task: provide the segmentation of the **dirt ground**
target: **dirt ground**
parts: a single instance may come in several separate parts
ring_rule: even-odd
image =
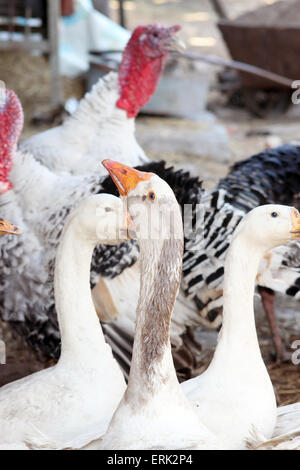
[[[185,152],[178,152],[172,143],[179,132],[184,138],[187,132],[197,135],[203,123],[199,120],[142,116],[137,119],[137,137],[150,157],[164,159],[179,166],[185,166],[202,177],[206,185],[213,186],[218,179],[226,175],[229,165],[262,150],[270,144],[300,139],[300,111],[296,105],[292,105],[287,113],[263,120],[253,117],[247,110],[228,107],[224,106],[225,100],[224,96],[215,90],[216,74],[219,69],[213,68],[210,91],[208,97],[208,107],[215,115],[218,123],[226,127],[230,140],[229,146],[230,154],[229,161],[225,163],[212,158],[209,154],[201,158],[190,154],[188,140]],[[217,19],[208,0],[149,0],[141,2],[125,1],[127,25],[129,29],[143,23],[183,24],[181,36],[190,51],[212,54],[228,58],[228,52],[215,23]],[[4,80],[7,86],[14,89],[19,95],[23,103],[26,121],[23,138],[38,132],[48,126],[35,127],[31,122],[31,118],[49,109],[49,70],[46,60],[42,57],[29,57],[20,53],[0,53],[0,79]],[[273,348],[270,336],[270,331],[261,307],[260,301],[256,299],[256,309],[258,332],[263,356],[266,362],[276,390],[278,404],[287,404],[300,400],[300,366],[294,365],[290,362],[279,366],[272,361]],[[48,365],[39,361],[20,338],[4,322],[0,322],[0,338],[5,339],[7,351],[7,365],[0,365],[0,386]],[[294,339],[300,339],[300,304],[278,296],[276,308],[280,330],[288,347]],[[198,329],[197,338],[202,345],[200,371],[204,369],[209,362],[217,337],[216,332]],[[272,0],[253,0],[246,2],[242,0],[228,0],[224,3],[230,17],[233,18],[249,9],[272,3]],[[64,79],[64,97],[73,96],[80,98],[84,91],[84,80],[81,78],[76,80]],[[170,141],[170,151],[163,154],[147,145],[149,141],[167,134]],[[117,2],[111,0],[112,17],[117,18]]]

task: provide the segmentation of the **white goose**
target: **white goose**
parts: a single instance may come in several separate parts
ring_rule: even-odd
[[[4,386],[0,390],[0,443],[2,447],[20,446],[29,437],[38,439],[44,435],[58,446],[63,446],[78,436],[97,429],[97,436],[105,431],[110,419],[124,392],[126,385],[120,369],[113,357],[110,347],[106,344],[103,335],[92,300],[89,282],[91,260],[94,247],[97,243],[115,244],[126,238],[124,232],[119,230],[123,225],[123,205],[120,199],[110,195],[104,194],[91,197],[82,202],[69,218],[65,226],[57,254],[55,270],[55,298],[62,339],[62,350],[60,359],[56,365]],[[86,443],[81,441],[79,445]]]
[[[243,448],[246,440],[255,432],[264,435],[266,439],[271,438],[276,420],[276,401],[271,381],[261,355],[256,332],[253,305],[254,284],[260,261],[266,252],[295,238],[300,238],[300,215],[296,209],[287,206],[275,205],[266,205],[255,208],[245,216],[235,231],[225,263],[223,323],[214,357],[208,369],[202,375],[181,384],[186,396],[194,405],[199,417],[216,435],[225,437],[228,446],[234,449]]]
[[[128,211],[134,223],[140,248],[140,259],[141,279],[139,299],[136,316],[136,328],[130,374],[126,391],[104,437],[87,446],[86,449],[214,449],[223,444],[217,442],[212,433],[201,423],[191,405],[185,397],[177,379],[171,354],[170,335],[170,320],[180,282],[182,264],[183,236],[181,213],[173,192],[167,184],[155,174],[140,172],[117,162],[105,161],[104,166],[108,169],[122,196],[127,195]]]

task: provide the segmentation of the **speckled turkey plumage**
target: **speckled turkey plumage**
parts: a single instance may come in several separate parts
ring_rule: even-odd
[[[5,237],[5,242],[1,238],[0,279],[0,314],[2,319],[12,322],[15,327],[37,351],[49,357],[58,357],[60,352],[60,338],[54,302],[54,265],[56,253],[66,219],[79,202],[91,195],[106,192],[102,185],[104,177],[89,175],[85,176],[55,175],[35,161],[29,153],[17,152],[15,164],[10,175],[13,189],[0,196],[2,215],[9,214],[12,218],[24,230],[21,237]],[[137,259],[138,250],[133,242],[116,247],[97,245],[91,267],[91,286],[96,285],[100,271],[108,276],[119,273]],[[38,199],[38,209],[28,206],[26,199],[28,194],[34,201],[40,190],[41,185],[45,191],[44,198]]]
[[[218,314],[222,303],[223,264],[232,235],[241,217],[247,212],[259,205],[273,203],[291,205],[297,205],[297,196],[300,191],[300,148],[287,144],[282,146],[262,152],[244,161],[236,163],[231,169],[228,175],[218,183],[215,190],[203,194],[201,200],[201,211],[205,210],[203,217],[203,238],[199,238],[195,245],[192,241],[186,243],[183,267],[183,283],[186,295],[193,296],[200,313],[214,326],[218,326],[222,321]],[[299,253],[300,248],[297,242],[273,251],[281,253],[281,258],[282,267],[293,264],[295,283],[300,275]],[[286,285],[286,294],[290,293],[290,285]],[[196,247],[196,257],[192,251]]]
[[[234,207],[239,207],[243,210],[248,211],[257,206],[269,203],[274,203],[286,205],[299,204],[298,200],[300,191],[300,147],[288,144],[282,146],[266,150],[244,161],[239,162],[234,165],[225,179],[221,179],[216,189],[224,189],[234,198],[232,203]]]

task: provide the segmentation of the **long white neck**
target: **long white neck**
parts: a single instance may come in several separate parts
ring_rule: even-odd
[[[223,325],[221,330],[217,347],[211,364],[209,368],[219,366],[224,369],[224,358],[226,357],[231,366],[244,364],[245,368],[248,361],[261,362],[263,365],[256,331],[253,302],[255,280],[261,258],[264,252],[262,248],[247,243],[242,234],[238,234],[233,240],[228,252],[225,264],[225,269],[223,295]]]
[[[126,395],[130,400],[143,402],[161,391],[178,384],[172,357],[169,331],[171,316],[180,282],[182,258],[182,240],[141,240],[140,245],[140,263],[141,275],[140,292],[137,310],[136,323],[136,329],[130,375]]]
[[[105,342],[102,330],[93,304],[89,282],[90,276],[90,267],[92,255],[95,243],[85,238],[76,225],[76,216],[67,221],[57,253],[55,268],[54,284],[56,308],[60,327],[62,344],[60,360],[71,357],[73,364],[75,356],[78,361],[87,357],[91,358],[104,351]]]
[[[118,75],[114,73],[110,73],[96,84],[91,91],[84,97],[75,113],[64,123],[61,129],[61,136],[64,145],[77,149],[75,152],[66,151],[59,155],[59,159],[55,158],[55,169],[72,169],[74,174],[81,174],[88,171],[95,174],[105,174],[99,163],[99,155],[106,158],[115,156],[118,160],[132,166],[136,166],[147,160],[146,155],[135,139],[135,119],[127,117],[126,111],[117,107],[116,103],[119,97]]]
[[[96,128],[100,133],[103,127],[101,126],[114,128],[118,126],[122,123],[126,126],[130,126],[130,128],[134,129],[134,119],[128,119],[125,111],[117,107],[116,103],[120,96],[119,93],[118,74],[114,72],[111,72],[97,82],[93,87],[91,91],[84,96],[74,114],[64,122],[63,126],[66,130],[70,128],[70,132],[74,132],[76,125],[82,134],[82,130],[86,129],[88,135],[90,135],[91,130]]]

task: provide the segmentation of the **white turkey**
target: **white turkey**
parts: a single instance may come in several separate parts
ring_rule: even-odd
[[[54,171],[65,171],[75,174],[90,173],[105,174],[104,170],[99,163],[103,158],[115,158],[130,165],[137,165],[149,160],[135,139],[135,118],[141,107],[147,103],[156,89],[169,53],[182,48],[182,42],[174,36],[181,27],[177,25],[168,28],[158,25],[138,26],[134,31],[124,51],[119,73],[111,72],[95,84],[91,92],[86,94],[75,113],[60,126],[46,131],[31,137],[22,144],[22,148],[30,151],[35,158]]]
[[[1,215],[12,220],[23,229],[22,237],[8,237],[5,244],[0,238],[0,313],[2,319],[11,322],[37,350],[51,357],[59,357],[60,339],[54,302],[53,281],[55,256],[66,218],[81,200],[93,194],[105,192],[102,185],[103,177],[94,175],[71,175],[66,173],[56,174],[35,160],[29,152],[15,149],[23,124],[23,114],[21,104],[13,91],[6,89],[5,105],[0,109],[1,157],[0,172],[1,190],[0,199]],[[96,246],[91,271],[91,284],[95,285],[101,271],[111,270],[114,264],[118,263],[117,272],[122,265],[127,266],[135,261],[138,253],[136,246],[130,243],[116,247]],[[114,249],[117,253],[117,257],[114,261]],[[131,253],[131,257],[126,257],[126,253]]]

